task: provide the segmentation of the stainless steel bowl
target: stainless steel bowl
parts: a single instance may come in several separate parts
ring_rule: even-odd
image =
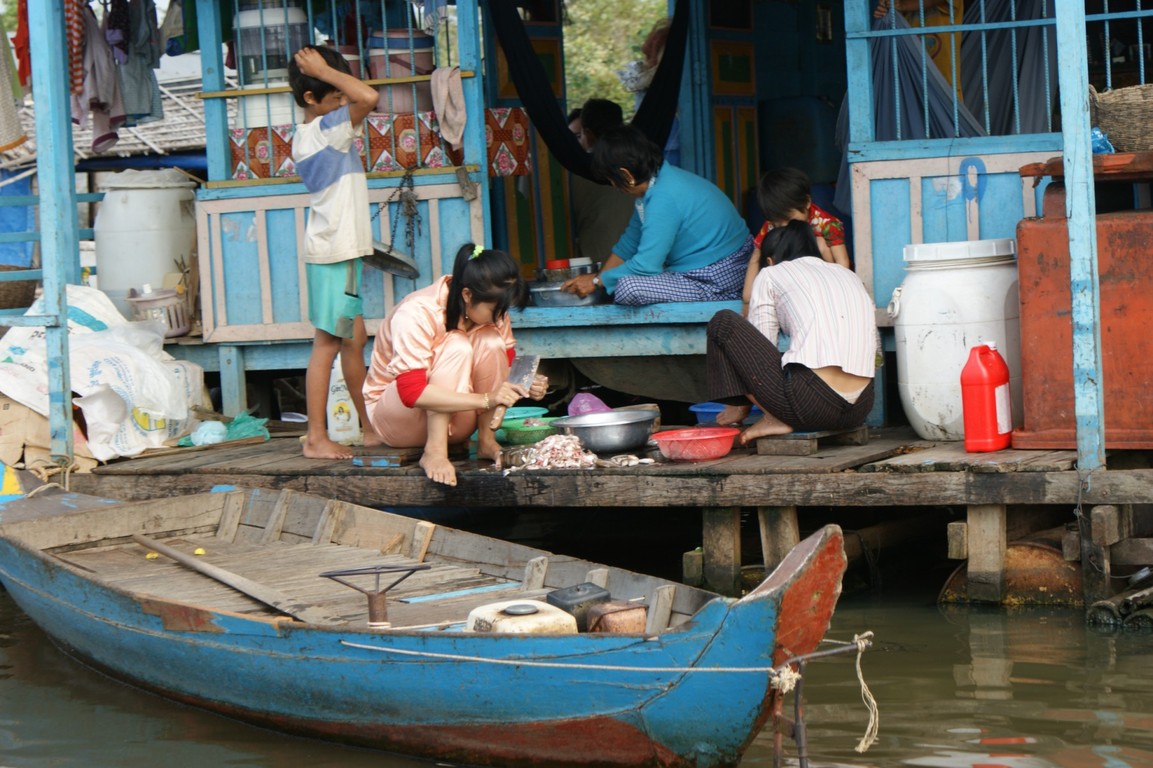
[[[569,434],[577,436],[585,449],[598,453],[610,453],[638,449],[646,444],[653,429],[654,422],[660,415],[658,411],[646,410],[621,410],[559,418],[550,423],[559,434]]]
[[[535,283],[530,285],[530,291],[533,302],[536,306],[557,307],[583,306],[604,303],[607,299],[607,295],[601,288],[583,298],[574,293],[565,292],[561,290],[562,283]]]

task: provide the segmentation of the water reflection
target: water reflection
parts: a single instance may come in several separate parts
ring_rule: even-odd
[[[810,664],[805,684],[810,766],[866,768],[903,765],[945,768],[1129,768],[1153,765],[1153,637],[1146,634],[1100,634],[1085,627],[1080,610],[1012,611],[936,607],[923,600],[886,597],[843,598],[830,637],[848,641],[855,633],[872,630],[878,643],[862,660],[864,675],[880,707],[880,740],[863,755],[853,751],[868,724],[851,657],[841,657]],[[132,768],[157,765],[286,766],[413,768],[427,763],[279,735],[172,703],[111,681],[58,653],[0,589],[0,767],[19,768],[42,765]],[[741,766],[772,766],[772,737],[767,732],[756,739]],[[796,750],[786,741],[790,765]]]

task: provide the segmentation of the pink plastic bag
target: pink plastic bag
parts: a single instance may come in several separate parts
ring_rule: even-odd
[[[598,413],[610,411],[612,409],[596,396],[586,392],[582,392],[575,395],[568,405],[568,416],[577,416],[592,413]]]

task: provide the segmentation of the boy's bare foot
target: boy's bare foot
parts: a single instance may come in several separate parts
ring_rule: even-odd
[[[747,405],[725,405],[721,412],[716,416],[715,421],[718,426],[728,426],[742,423],[748,416],[751,411],[751,404]]]
[[[745,446],[750,442],[759,438],[768,436],[788,434],[793,432],[793,428],[767,413],[763,417],[743,431],[739,437],[740,443]]]
[[[301,439],[304,457],[316,459],[350,459],[354,454],[350,448],[326,438],[314,440],[306,437]]]
[[[455,465],[445,456],[430,455],[426,450],[419,462],[426,475],[430,480],[450,486],[455,486],[457,483]]]

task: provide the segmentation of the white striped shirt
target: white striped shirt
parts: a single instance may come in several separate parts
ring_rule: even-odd
[[[836,365],[847,373],[870,378],[874,377],[878,339],[874,305],[858,276],[850,270],[817,257],[804,257],[762,269],[754,281],[748,315],[749,321],[775,345],[781,332],[790,336],[789,349],[782,355],[782,365],[797,363],[813,369]]]

